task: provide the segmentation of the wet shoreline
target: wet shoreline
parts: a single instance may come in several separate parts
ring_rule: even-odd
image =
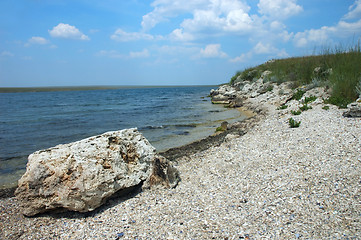
[[[244,135],[249,128],[256,122],[260,119],[258,114],[254,114],[251,109],[237,109],[247,117],[247,118],[229,125],[228,129],[226,131],[220,132],[215,133],[205,138],[183,145],[183,146],[171,148],[167,150],[159,152],[161,155],[165,157],[171,161],[176,161],[183,157],[189,156],[197,152],[203,151],[211,147],[221,145],[224,141],[225,137],[229,134],[240,136]],[[5,188],[0,189],[0,199],[14,197],[14,193],[17,187],[16,185],[15,187]]]

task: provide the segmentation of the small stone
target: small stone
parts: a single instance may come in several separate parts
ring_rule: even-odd
[[[123,237],[124,235],[124,233],[122,231],[121,233],[117,233],[117,238],[115,239],[119,239]]]

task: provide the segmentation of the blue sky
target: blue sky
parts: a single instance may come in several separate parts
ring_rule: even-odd
[[[315,50],[340,44],[347,46],[361,40],[361,0],[157,0],[153,1],[143,0],[70,0],[0,0],[0,87],[59,86],[103,85],[209,85],[227,82],[236,71],[262,63],[270,59],[312,54]]]

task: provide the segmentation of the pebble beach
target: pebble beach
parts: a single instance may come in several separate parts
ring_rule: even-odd
[[[18,202],[14,197],[0,199],[0,239],[361,239],[361,118],[346,118],[341,115],[345,111],[329,104],[329,110],[323,109],[324,105],[320,100],[311,103],[312,108],[297,116],[291,115],[291,110],[298,108],[298,101],[291,101],[287,109],[277,111],[279,101],[271,92],[246,100],[245,107],[249,109],[256,109],[261,113],[242,136],[230,132],[219,145],[183,156],[174,160],[175,165],[180,172],[182,181],[174,189],[160,189],[135,192],[128,196],[111,200],[104,206],[90,213],[48,213],[29,218],[22,215]],[[290,128],[288,120],[291,116],[302,124],[297,128]]]

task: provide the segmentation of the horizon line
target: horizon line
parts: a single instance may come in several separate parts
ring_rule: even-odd
[[[210,86],[208,87],[221,85],[223,84],[209,85],[205,85],[198,84],[194,85],[89,85],[67,86],[46,86],[24,87],[0,87],[0,93],[6,93],[29,92],[40,92],[63,91],[76,91],[97,90],[102,90],[121,89],[125,89],[148,88],[160,88],[183,87],[205,87]]]

